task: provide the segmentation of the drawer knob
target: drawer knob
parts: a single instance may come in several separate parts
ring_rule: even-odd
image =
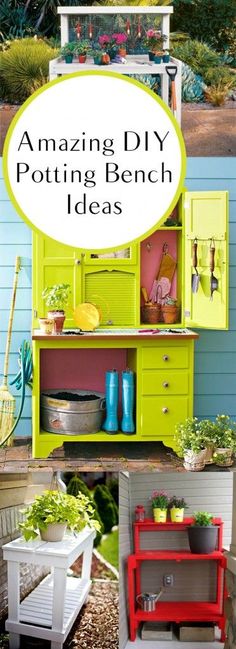
[[[167,407],[163,407],[162,410],[163,414],[167,414],[169,409]]]
[[[169,360],[169,356],[168,355],[164,355],[163,358],[164,361],[168,361]]]
[[[81,260],[80,259],[76,259],[75,262],[76,265],[80,265],[81,264]]]
[[[163,386],[164,388],[168,388],[169,387],[169,383],[167,382],[163,382]]]

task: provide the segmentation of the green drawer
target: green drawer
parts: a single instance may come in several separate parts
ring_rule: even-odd
[[[186,346],[167,346],[154,347],[150,347],[142,348],[142,367],[145,369],[163,369],[188,368],[189,364],[189,348]]]
[[[160,438],[164,436],[174,436],[176,424],[186,419],[189,414],[189,399],[186,397],[167,397],[162,396],[158,397],[142,397],[142,414],[141,433],[143,437],[155,437]]]
[[[142,395],[163,395],[167,396],[169,395],[188,394],[189,390],[189,376],[188,372],[184,371],[180,371],[172,372],[171,370],[165,371],[151,371],[147,370],[142,372]]]

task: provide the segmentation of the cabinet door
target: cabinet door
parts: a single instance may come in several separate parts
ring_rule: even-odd
[[[183,221],[185,225],[185,272],[184,307],[185,325],[191,327],[197,327],[217,329],[228,329],[228,192],[215,191],[213,192],[186,192],[183,196]],[[197,255],[198,259],[198,272],[200,276],[200,282],[196,294],[192,290],[192,276],[195,272],[192,259],[192,248],[195,237],[198,245]],[[214,291],[211,300],[210,282],[211,278],[210,265],[210,247],[213,240],[215,248],[215,265],[214,276],[218,281],[218,289]]]
[[[70,327],[74,326],[73,313],[73,309],[81,300],[81,255],[77,251],[70,247],[59,243],[53,240],[34,233],[33,238],[33,315],[33,326],[38,328],[38,317],[44,317],[48,311],[42,296],[42,292],[45,287],[55,284],[64,283],[69,284],[71,288],[70,304],[66,310],[66,317],[65,326]]]

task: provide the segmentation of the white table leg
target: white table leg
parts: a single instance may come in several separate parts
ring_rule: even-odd
[[[82,579],[89,580],[90,580],[91,570],[92,555],[93,547],[93,539],[89,540],[88,544],[83,554],[82,572],[81,575]]]
[[[19,582],[20,584],[19,575],[19,570],[20,566],[18,562],[8,561],[7,569],[8,571],[8,620],[12,622],[19,622],[19,615],[20,593]],[[10,633],[9,636],[9,643],[10,649],[19,649],[20,645],[20,634]]]
[[[53,596],[52,619],[52,630],[60,632],[63,630],[64,614],[65,603],[66,589],[66,583],[67,577],[66,570],[63,568],[54,567],[54,573]],[[59,649],[62,645],[59,643],[55,643],[55,649]]]

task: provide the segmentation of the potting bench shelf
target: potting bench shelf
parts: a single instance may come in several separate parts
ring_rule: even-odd
[[[226,559],[222,547],[223,521],[219,518],[214,518],[213,522],[218,528],[218,536],[217,549],[210,554],[193,554],[187,550],[170,550],[166,549],[160,550],[148,550],[140,549],[140,536],[142,532],[169,532],[176,531],[183,532],[193,523],[193,518],[185,518],[183,522],[175,523],[169,521],[165,523],[156,523],[149,519],[134,524],[134,553],[128,556],[128,595],[129,605],[130,639],[134,642],[140,622],[148,621],[173,622],[177,623],[186,622],[211,622],[218,625],[221,630],[221,639],[224,640],[225,621],[223,604],[226,592],[225,591],[224,575],[226,566]],[[141,565],[146,561],[170,561],[179,563],[193,561],[212,561],[216,563],[217,573],[215,601],[164,601],[158,600],[155,611],[145,612],[136,603],[137,596],[142,592],[141,585]]]
[[[95,535],[95,530],[85,529],[75,536],[68,533],[61,542],[46,542],[38,540],[26,542],[22,537],[3,546],[3,557],[8,563],[8,619],[6,623],[6,629],[9,633],[9,639],[10,649],[20,649],[20,636],[25,635],[51,641],[51,649],[62,649],[65,640],[81,608],[86,601],[91,584],[90,576],[93,542]],[[51,569],[51,573],[20,603],[20,566],[21,562],[47,567]],[[67,570],[82,553],[83,555],[81,578],[67,577]]]

